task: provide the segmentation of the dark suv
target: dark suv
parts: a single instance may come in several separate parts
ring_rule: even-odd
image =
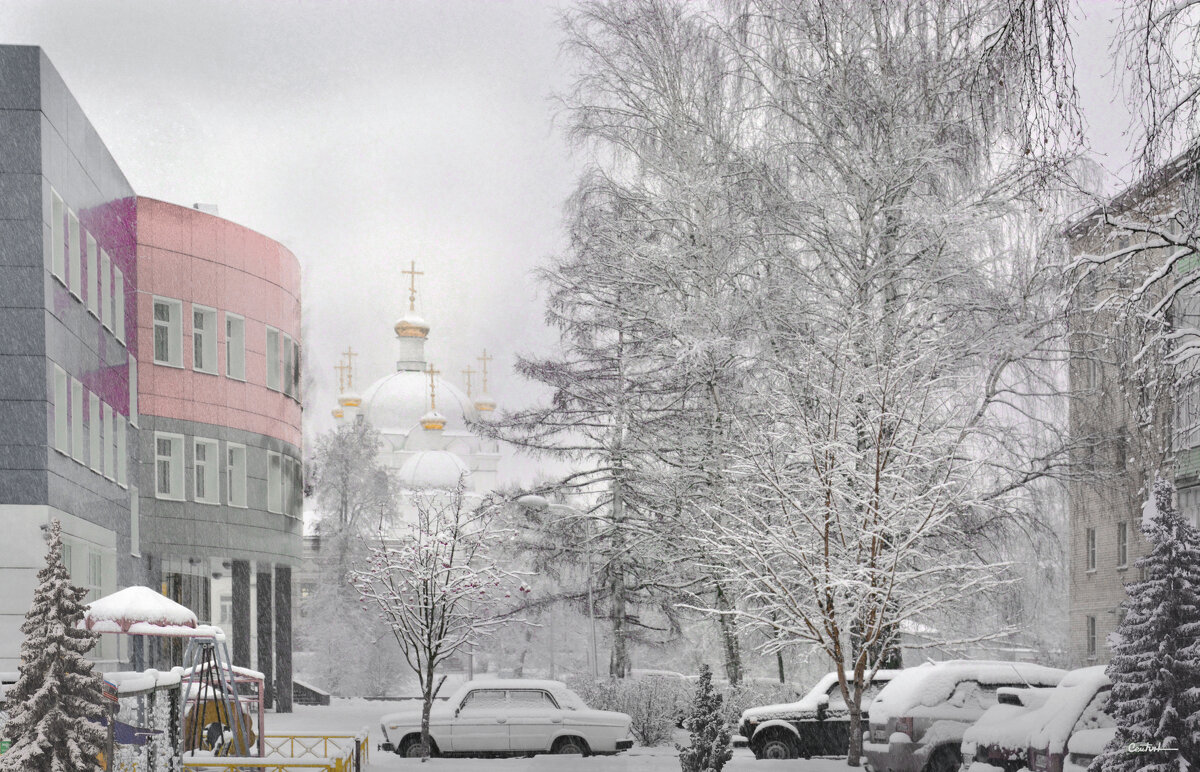
[[[836,671],[822,677],[802,699],[796,702],[749,708],[742,713],[739,729],[758,759],[791,759],[827,755],[845,755],[849,744],[849,711],[840,689]],[[867,708],[878,692],[899,670],[879,670],[863,694],[862,704],[862,728],[867,728]]]

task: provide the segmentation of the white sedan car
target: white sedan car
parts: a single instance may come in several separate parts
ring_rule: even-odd
[[[631,716],[622,713],[589,709],[579,696],[558,681],[515,679],[469,680],[447,700],[434,703],[430,717],[431,755],[461,756],[476,755],[531,755],[536,753],[593,754],[614,754],[632,747],[633,741],[630,734]],[[383,716],[380,723],[384,738],[381,748],[408,757],[421,757],[421,707],[418,703],[408,710]]]

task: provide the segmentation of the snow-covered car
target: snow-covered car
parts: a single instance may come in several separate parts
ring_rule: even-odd
[[[997,691],[997,704],[987,709],[979,719],[964,732],[961,746],[962,772],[1016,772],[1026,766],[1029,736],[1038,719],[1032,717],[1041,706],[1045,704],[1057,687],[1032,688],[1000,687]]]
[[[749,708],[742,713],[738,729],[757,759],[791,759],[825,755],[841,755],[846,753],[849,740],[849,710],[841,692],[836,671],[823,676],[809,692],[796,702]],[[863,727],[867,725],[868,707],[877,694],[899,670],[879,670],[865,691],[861,703],[863,710]]]
[[[530,755],[538,753],[591,754],[613,754],[629,749],[634,744],[630,733],[631,717],[623,713],[590,709],[578,695],[559,681],[515,679],[472,680],[464,684],[444,703],[434,703],[430,717],[431,755],[458,756],[485,755],[489,756]],[[384,738],[381,749],[410,757],[421,756],[421,706],[418,702],[408,710],[383,716],[380,723]]]
[[[1067,743],[1067,754],[1061,768],[1062,772],[1086,772],[1094,760],[1114,738],[1116,733],[1116,727],[1101,729],[1090,729],[1078,731],[1073,733]]]
[[[1027,767],[1036,772],[1063,772],[1069,740],[1078,733],[1094,730],[1105,730],[1115,727],[1115,721],[1106,713],[1112,686],[1103,666],[1094,666],[1072,671],[1043,707],[1033,714],[1036,724],[1028,738]]]
[[[961,765],[961,745],[965,731],[996,703],[999,687],[1046,687],[1058,685],[1066,671],[1027,663],[994,661],[952,660],[905,669],[892,679],[880,692],[870,707],[869,736],[864,748],[870,772],[955,772]]]

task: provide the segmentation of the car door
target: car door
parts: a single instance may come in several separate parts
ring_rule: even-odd
[[[549,750],[553,740],[563,722],[562,712],[549,693],[540,689],[509,689],[508,694],[508,719],[510,746],[513,752],[544,752]]]
[[[453,719],[451,733],[453,752],[507,752],[509,748],[509,734],[505,693],[504,689],[475,689],[466,694]]]

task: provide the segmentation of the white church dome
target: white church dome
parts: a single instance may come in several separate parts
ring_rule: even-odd
[[[429,450],[416,452],[406,460],[400,468],[398,475],[401,486],[411,490],[433,489],[450,490],[456,488],[461,477],[468,491],[472,488],[470,470],[462,460],[452,452],[443,450]]]
[[[407,432],[416,427],[429,410],[429,377],[424,371],[400,370],[376,381],[364,393],[362,399],[362,412],[369,423],[382,432]],[[435,378],[437,412],[446,417],[445,431],[467,432],[467,419],[475,420],[479,417],[471,400],[453,384],[440,378]]]

